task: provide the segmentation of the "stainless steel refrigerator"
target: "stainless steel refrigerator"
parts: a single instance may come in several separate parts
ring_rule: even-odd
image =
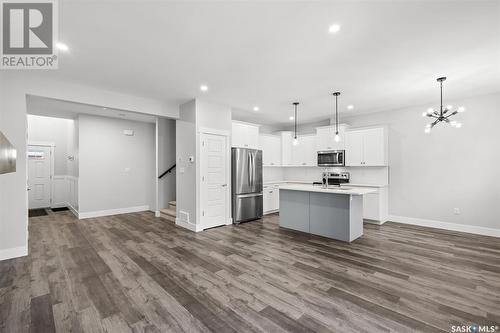
[[[241,148],[232,148],[232,212],[233,222],[237,224],[241,222],[258,219],[263,216],[263,195],[262,166],[262,151],[253,149]]]

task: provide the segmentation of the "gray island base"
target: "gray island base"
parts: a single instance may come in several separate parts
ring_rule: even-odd
[[[320,187],[314,187],[311,185],[292,185],[280,187],[280,226],[286,228],[343,241],[351,242],[363,235],[363,195],[375,191],[372,189],[362,188],[324,189]]]

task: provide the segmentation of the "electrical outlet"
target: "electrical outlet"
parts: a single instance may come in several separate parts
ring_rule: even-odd
[[[454,208],[453,211],[455,215],[460,215],[461,213],[460,208]]]

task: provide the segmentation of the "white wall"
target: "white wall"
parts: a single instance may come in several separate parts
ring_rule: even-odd
[[[172,119],[160,118],[158,121],[158,174],[160,175],[169,168],[176,163],[176,121]],[[176,199],[176,168],[173,172],[168,174],[159,180],[158,201],[159,199],[159,210],[168,207],[168,202]]]
[[[198,100],[193,100],[180,106],[180,119],[176,123],[177,189],[177,224],[195,231],[200,231],[200,188],[201,172],[199,168],[200,164],[200,149],[199,144],[200,130],[209,129],[225,132],[230,136],[231,130],[231,108],[226,106],[221,105]],[[189,156],[194,157],[194,163],[189,162]],[[230,140],[228,143],[228,156],[230,156]],[[230,201],[228,197],[228,208],[230,216]]]
[[[159,101],[105,90],[97,89],[93,87],[54,80],[49,78],[42,72],[2,71],[0,78],[0,112],[1,116],[0,129],[9,139],[17,149],[17,172],[0,176],[0,260],[20,256],[27,254],[28,225],[27,208],[27,192],[26,147],[27,139],[26,98],[28,94],[88,104],[105,106],[111,108],[145,113],[168,117],[178,117],[178,108]]]
[[[190,156],[196,157],[196,142],[197,138],[196,129],[196,103],[194,100],[180,106],[180,119],[176,121],[176,158],[177,164],[176,171],[177,219],[186,224],[196,224],[196,207],[197,203],[196,188],[196,164],[189,161]]]
[[[431,134],[425,134],[423,130],[428,120],[420,115],[430,106],[422,106],[349,118],[345,121],[353,126],[389,125],[389,213],[393,216],[436,221],[489,228],[500,229],[500,132],[497,127],[500,122],[500,94],[447,102],[453,105],[463,105],[467,107],[467,112],[456,117],[464,124],[460,130],[443,124],[436,125]],[[454,208],[460,208],[461,215],[454,215]]]
[[[84,218],[98,214],[103,215],[117,211],[136,211],[154,209],[155,193],[155,124],[138,122],[111,118],[79,115],[79,215]],[[123,131],[130,129],[134,131],[134,136],[124,136]]]

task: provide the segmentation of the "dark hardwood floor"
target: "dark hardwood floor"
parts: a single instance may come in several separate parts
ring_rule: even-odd
[[[392,223],[381,226],[365,225],[365,236],[350,244],[310,236],[278,228],[278,215],[238,226],[225,226],[196,234],[180,228],[149,213],[139,213],[78,221],[68,212],[51,213],[47,216],[30,218],[30,256],[0,262],[0,331],[9,333],[30,332],[337,332],[451,332],[451,325],[481,324],[500,325],[500,239]]]

